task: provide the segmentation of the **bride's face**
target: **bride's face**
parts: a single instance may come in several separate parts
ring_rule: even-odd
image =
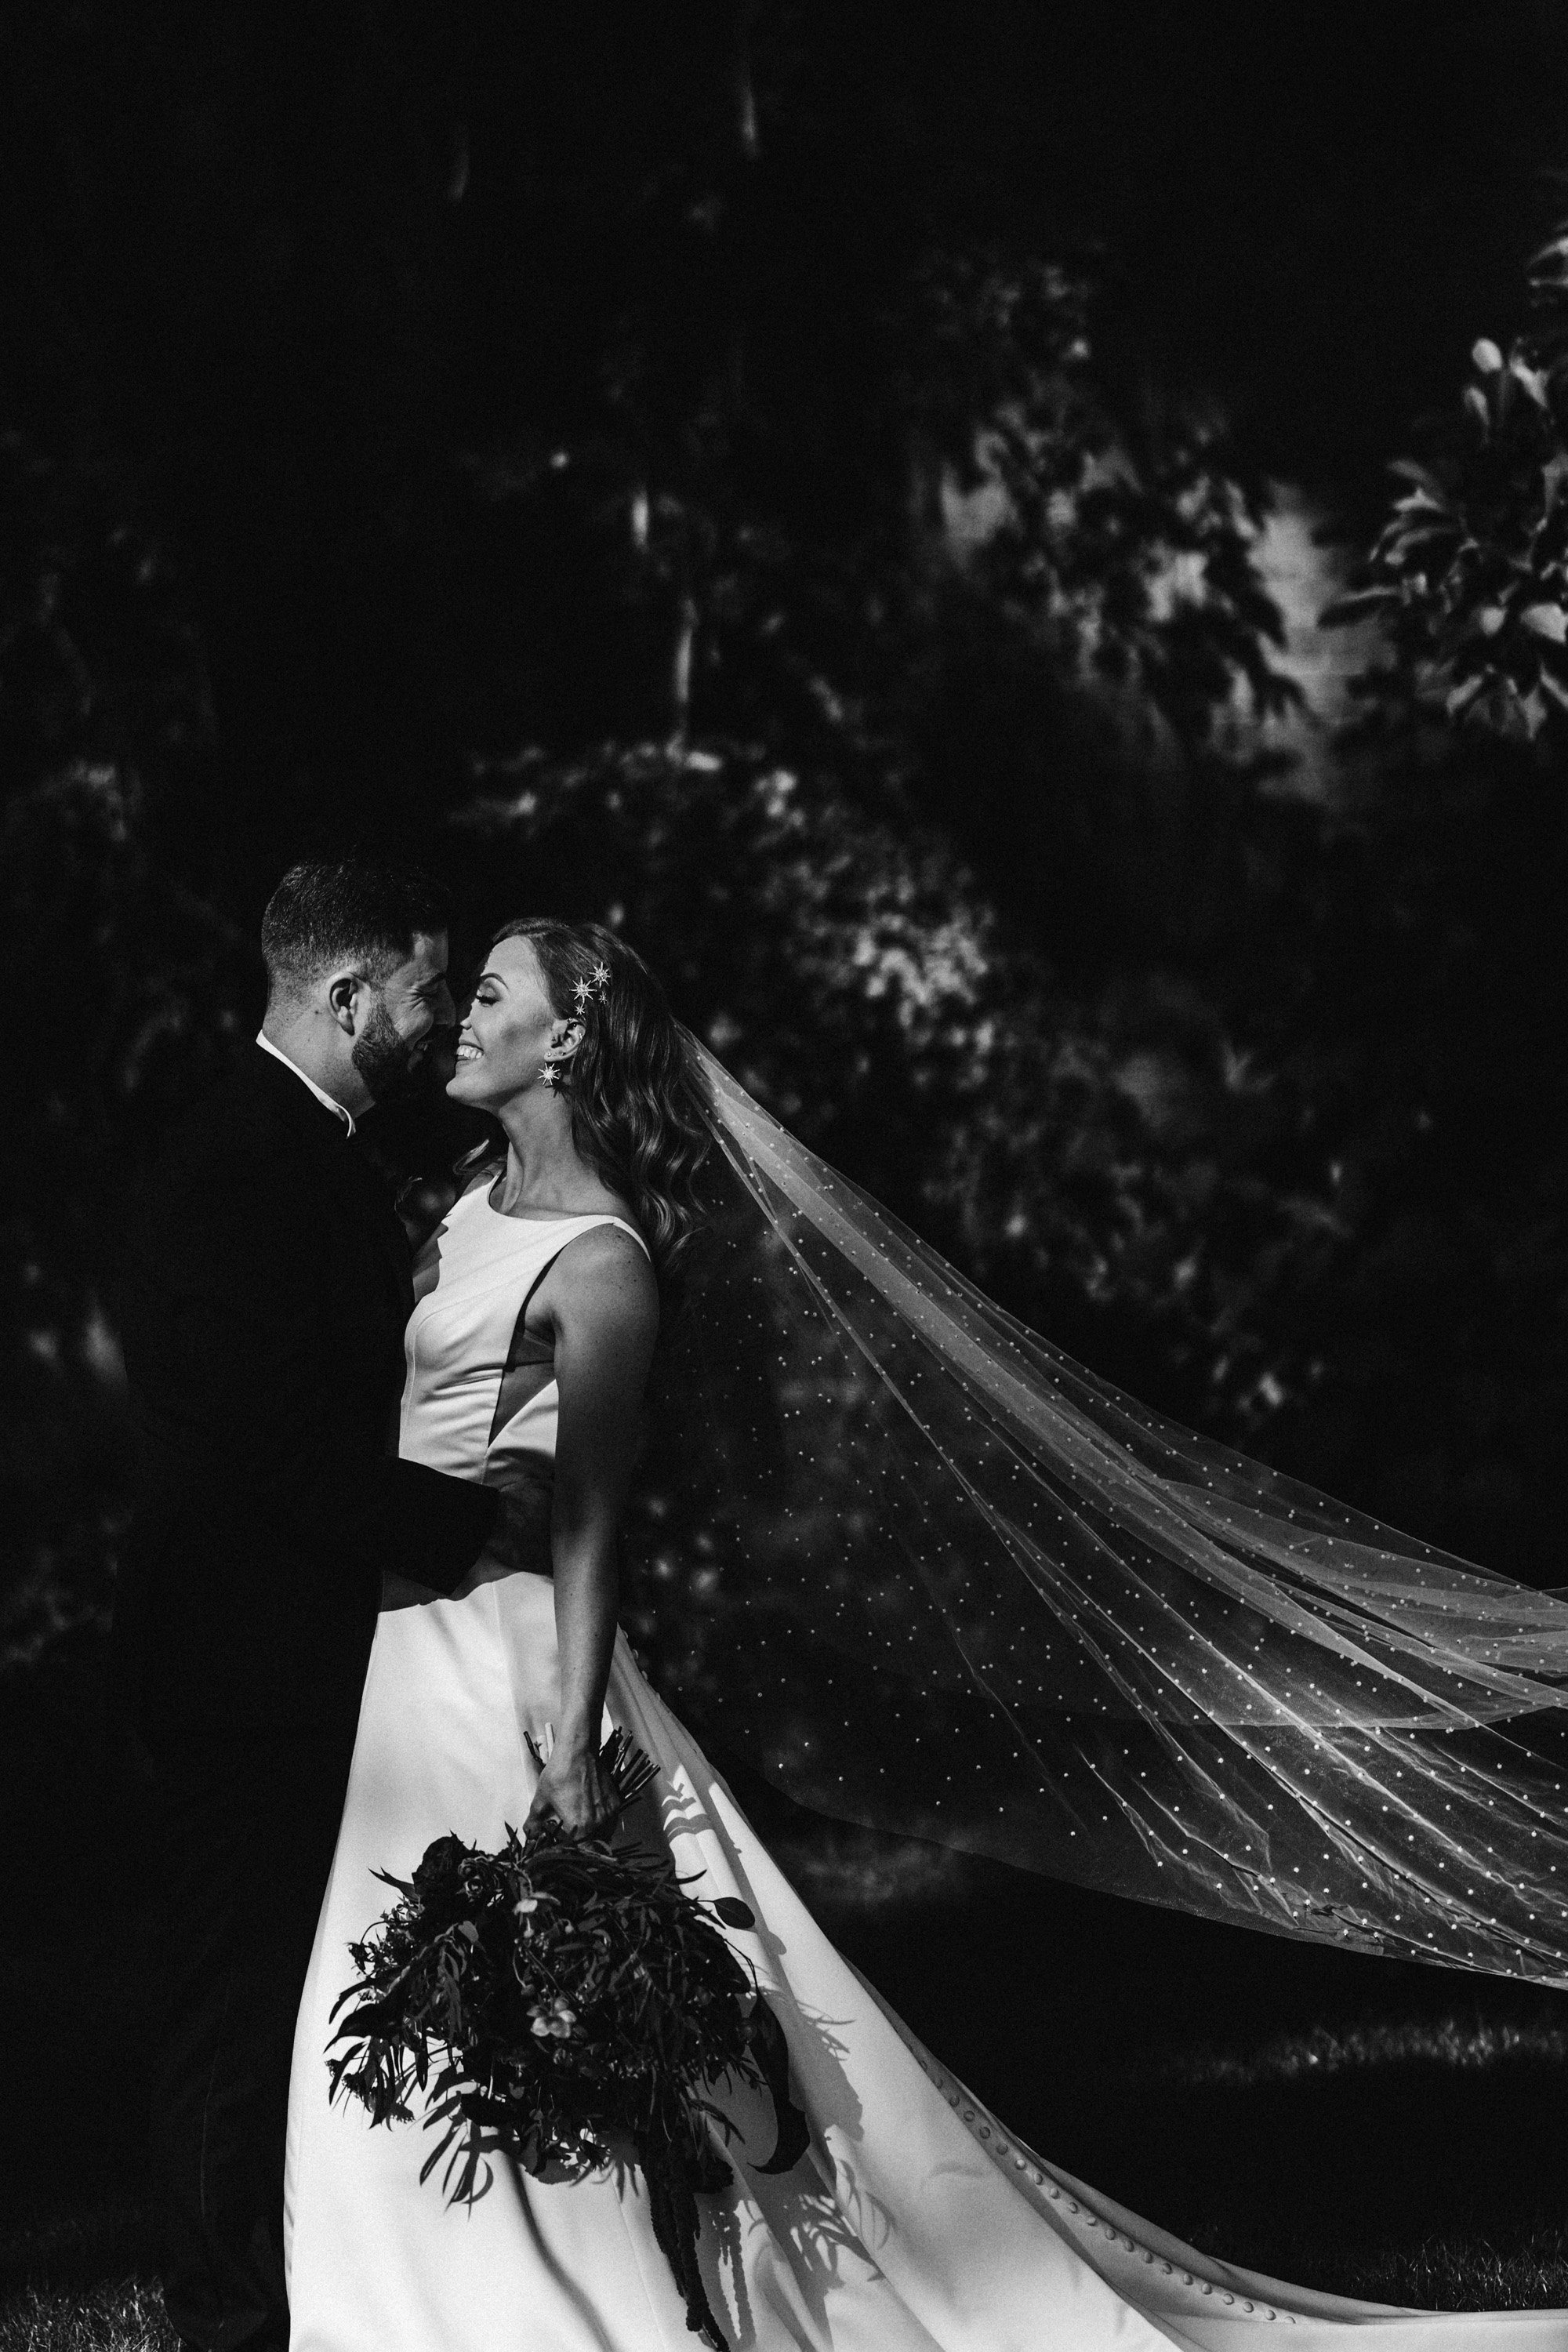
[[[525,938],[500,940],[489,950],[458,1033],[456,1072],[446,1088],[449,1097],[497,1114],[523,1094],[541,1087],[540,1069],[571,1045],[578,1025],[553,1013],[532,943]]]

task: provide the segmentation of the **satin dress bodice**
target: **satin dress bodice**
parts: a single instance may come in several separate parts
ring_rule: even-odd
[[[483,1179],[459,1198],[417,1254],[414,1280],[416,1303],[405,1336],[405,1380],[400,1415],[399,1454],[443,1473],[503,1488],[525,1480],[548,1484],[552,1473],[560,1396],[547,1348],[531,1338],[523,1324],[527,1303],[561,1252],[582,1234],[608,1223],[645,1247],[632,1225],[607,1213],[515,1217],[494,1209]]]

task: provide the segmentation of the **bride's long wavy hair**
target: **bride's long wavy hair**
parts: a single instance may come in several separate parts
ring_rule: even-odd
[[[503,924],[489,943],[523,938],[534,950],[552,1011],[559,1019],[584,1021],[584,1036],[570,1064],[566,1087],[576,1148],[609,1189],[626,1199],[649,1248],[661,1286],[670,1283],[704,1217],[696,1181],[712,1144],[710,1092],[691,1036],[673,1017],[661,984],[637,951],[602,925],[528,917]],[[595,976],[601,968],[609,977],[601,986]]]

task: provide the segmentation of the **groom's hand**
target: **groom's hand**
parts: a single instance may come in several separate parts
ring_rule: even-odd
[[[500,1494],[496,1518],[485,1546],[465,1575],[451,1590],[449,1597],[459,1600],[480,1585],[525,1570],[542,1575],[550,1572],[550,1537],[548,1498],[536,1494]]]
[[[548,1575],[552,1566],[549,1497],[533,1487],[502,1493],[495,1524],[481,1558],[484,1562],[494,1561],[507,1571],[531,1570]]]
[[[436,1589],[392,1571],[383,1571],[380,1607],[384,1612],[430,1602],[443,1597]]]

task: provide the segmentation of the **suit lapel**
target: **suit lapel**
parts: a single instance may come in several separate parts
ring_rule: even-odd
[[[251,1076],[299,1141],[300,1148],[367,1246],[367,1255],[374,1263],[388,1307],[400,1331],[413,1307],[412,1271],[405,1234],[380,1182],[346,1134],[340,1120],[315,1099],[296,1075],[274,1056],[254,1047]]]
[[[406,1236],[379,1178],[360,1154],[353,1140],[336,1140],[331,1162],[331,1178],[353,1210],[358,1223],[374,1246],[379,1265],[388,1281],[401,1328],[414,1306],[412,1267]]]

